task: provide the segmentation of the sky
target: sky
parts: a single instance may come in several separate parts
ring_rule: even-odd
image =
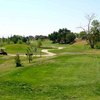
[[[31,35],[33,36],[38,35],[47,35],[53,32],[54,31],[58,31],[60,27],[61,28],[66,28],[72,31],[73,32],[79,32],[80,30],[80,29],[76,27],[82,26],[84,26],[87,24],[86,15],[90,14],[95,13],[96,17],[96,19],[100,20],[100,0],[0,0],[0,37],[7,37],[15,34],[18,35],[26,36]]]

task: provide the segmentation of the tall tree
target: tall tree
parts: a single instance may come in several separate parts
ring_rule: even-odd
[[[98,20],[94,20],[95,16],[94,14],[91,15],[87,15],[86,18],[88,22],[86,30],[83,26],[82,28],[82,26],[78,28],[84,29],[83,30],[86,34],[87,35],[87,39],[91,48],[94,48],[95,46],[96,41],[97,37],[97,34],[99,34],[99,30],[100,24]]]

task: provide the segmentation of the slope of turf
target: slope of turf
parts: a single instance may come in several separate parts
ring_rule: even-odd
[[[92,53],[92,54],[100,54],[100,50],[99,49],[91,49],[90,46],[87,43],[86,41],[80,41],[80,42],[77,42],[73,44],[72,45],[66,44],[66,45],[63,45],[61,47],[63,47],[63,49],[61,50],[61,49],[54,49],[54,50],[49,50],[50,52],[56,53],[56,54],[68,53],[68,52],[71,53],[72,52],[72,53]],[[59,45],[60,46],[60,45]]]
[[[5,48],[8,53],[15,53],[13,54],[20,53],[26,53],[26,51],[28,47],[28,45],[24,44],[13,44],[9,45],[6,45]]]
[[[0,100],[99,100],[100,98],[100,55],[94,55],[96,54],[92,55],[67,55],[57,56],[57,57],[44,60],[37,60],[37,61],[30,64],[25,65],[24,67],[15,69],[15,70],[10,72],[10,73],[2,75],[0,78]]]

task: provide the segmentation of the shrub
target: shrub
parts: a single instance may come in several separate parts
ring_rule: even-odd
[[[22,66],[19,54],[16,54],[15,60],[16,66],[17,67],[21,67]]]

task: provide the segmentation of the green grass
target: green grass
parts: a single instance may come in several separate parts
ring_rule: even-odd
[[[100,54],[100,50],[98,49],[91,49],[90,46],[85,43],[81,42],[82,43],[77,43],[70,45],[68,44],[60,46],[64,48],[63,49],[59,49],[49,50],[49,51],[57,54],[61,54],[64,53],[62,54],[70,52],[71,53],[87,53]]]
[[[59,54],[61,53],[68,52],[84,52],[88,50],[89,50],[89,49],[88,45],[82,45],[84,46],[78,45],[66,45],[62,50],[58,49],[50,50],[51,52]]]
[[[14,53],[12,54],[21,53],[26,53],[26,51],[28,47],[28,45],[24,44],[10,44],[12,45],[7,45],[5,46],[5,50],[9,53]]]
[[[53,41],[51,41],[47,39],[48,40],[44,40],[42,43],[43,45],[41,46],[46,47],[52,47],[56,48],[62,46],[60,47],[65,47],[67,45],[65,44],[53,43],[51,42]]]
[[[27,58],[28,57],[20,57],[23,65],[23,67],[17,68],[16,69],[15,64],[14,57],[4,56],[0,56],[0,100],[100,100],[100,51],[98,50],[91,50],[88,45],[81,43],[76,43],[72,45],[71,45],[51,44],[51,41],[50,41],[45,40],[43,46],[44,48],[49,49],[53,46],[56,47],[64,47],[64,49],[60,50],[56,49],[51,51],[56,53],[57,55],[58,56],[50,57],[33,57],[33,61],[29,64]],[[21,53],[25,52],[24,50],[26,46],[27,45],[20,44],[22,45],[17,44],[16,47],[13,45],[6,46],[6,50],[8,50],[10,54],[11,53],[15,53],[20,46],[23,46],[24,48],[20,48],[21,50],[20,51]],[[90,54],[74,54],[72,55],[68,54],[64,54],[67,52],[81,52],[92,53]]]
[[[8,54],[17,54],[18,52],[19,54],[26,54],[27,53],[27,49],[29,46],[25,44],[10,44],[10,45],[6,45],[4,46],[5,50]],[[38,48],[37,52],[33,54],[40,54],[40,51],[42,50],[42,48]],[[32,47],[33,47],[33,50],[35,46],[33,45]],[[42,53],[43,55],[44,53]],[[34,50],[33,51],[34,51]]]
[[[9,73],[4,75],[0,77],[0,94],[1,100],[99,100],[100,98],[100,71],[99,73],[100,67],[100,56],[98,55],[63,55],[58,57],[47,59],[49,60],[44,60],[44,62],[40,60],[39,63],[37,62],[25,66],[21,68],[18,68]]]

